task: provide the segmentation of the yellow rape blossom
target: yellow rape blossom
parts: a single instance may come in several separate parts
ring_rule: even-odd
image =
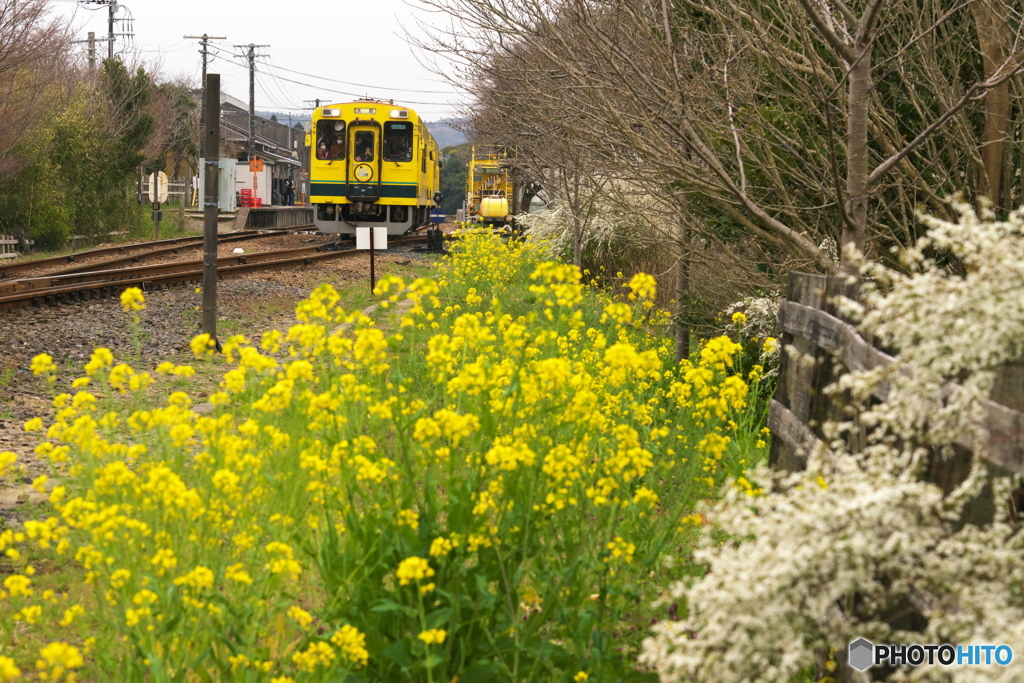
[[[420,633],[417,638],[428,645],[435,644],[443,644],[447,634],[445,630],[441,629],[430,629]]]
[[[396,576],[402,586],[408,585],[412,581],[417,581],[424,578],[433,577],[435,573],[426,560],[417,556],[412,556],[402,561],[396,571]]]
[[[33,374],[37,376],[45,375],[48,381],[55,381],[56,366],[52,358],[49,354],[41,353],[32,358],[30,368]]]
[[[194,355],[198,359],[210,358],[216,351],[216,341],[207,333],[203,333],[193,338],[190,343],[190,347]]]
[[[137,287],[129,287],[123,291],[120,297],[120,302],[122,307],[125,312],[137,312],[145,309],[145,298],[141,290]]]
[[[368,663],[369,654],[366,648],[366,636],[353,626],[344,624],[330,639],[331,643],[338,647],[343,657],[350,662],[364,667]]]
[[[9,657],[0,655],[0,681],[6,682],[15,680],[21,677],[22,673],[20,669],[16,665],[14,660]]]
[[[57,681],[71,670],[80,668],[84,665],[84,661],[79,650],[75,647],[63,641],[49,643],[40,650],[40,659],[37,660],[36,666],[41,678]]]

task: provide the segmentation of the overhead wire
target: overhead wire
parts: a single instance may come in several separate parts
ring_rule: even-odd
[[[362,94],[349,91],[339,90],[303,82],[257,70],[258,72],[283,81],[306,87],[317,88],[326,92],[345,95],[356,98],[362,98],[368,96],[368,92]],[[448,102],[423,102],[419,101],[401,100],[405,104],[444,106],[451,104]],[[377,91],[390,92],[383,88],[376,88]]]
[[[317,89],[332,95],[343,95],[357,99],[368,97],[370,93],[360,93],[331,88],[296,80],[258,68],[254,68],[254,77],[267,99],[274,107],[287,111],[309,111],[310,107],[287,107],[272,94],[263,79],[257,79],[256,76],[265,76],[276,86],[280,86],[284,101],[288,101],[292,99],[279,84],[282,82]],[[433,102],[401,100],[401,105],[415,105],[426,108],[417,110],[423,113],[449,114],[454,103],[448,102]],[[210,56],[212,60],[218,60],[235,66],[243,73],[248,72],[248,65],[222,55],[220,51],[211,45]],[[263,61],[259,65],[286,71],[291,70]],[[374,90],[388,92],[392,89],[380,88],[374,88]],[[245,57],[232,53],[232,57]],[[336,79],[321,79],[330,81]],[[403,89],[394,89],[396,92]]]
[[[280,70],[299,75],[355,87],[377,89],[392,92],[406,92],[424,94],[449,94],[453,95],[460,94],[456,91],[427,90],[398,88],[390,88],[357,83],[321,76],[287,68],[268,60],[268,65]]]

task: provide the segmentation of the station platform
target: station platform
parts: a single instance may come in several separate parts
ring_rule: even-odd
[[[313,224],[313,208],[309,206],[264,206],[262,207],[241,207],[235,212],[222,212],[218,214],[218,232],[244,229],[281,228]],[[204,216],[202,211],[191,210],[186,212],[189,219],[193,221],[202,221]]]

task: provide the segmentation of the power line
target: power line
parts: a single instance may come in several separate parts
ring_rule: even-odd
[[[108,59],[113,59],[114,53],[114,37],[119,36],[125,38],[126,48],[130,47],[131,40],[134,36],[133,27],[134,18],[129,8],[118,4],[117,0],[78,0],[78,5],[88,10],[85,6],[90,4],[108,7]],[[122,24],[122,33],[115,34],[114,29],[115,20]],[[128,15],[117,20],[116,14],[122,7]]]
[[[363,99],[368,97],[368,93],[360,93],[338,90],[318,85],[302,82],[262,71],[258,73],[264,74],[282,81],[306,87],[316,88],[331,93],[344,95],[359,99]],[[410,104],[434,106],[445,106],[449,104],[448,102],[427,102],[404,100],[401,101],[406,104]],[[386,88],[376,88],[376,90],[381,90],[388,92]]]
[[[268,65],[274,68],[304,76],[345,85],[363,88],[380,89],[387,91],[416,93],[423,94],[460,94],[455,91],[424,90],[397,88],[382,88],[370,85],[344,81],[336,79],[311,74],[280,66],[268,61]]]
[[[300,81],[263,70],[256,69],[255,73],[267,76],[273,79],[305,87],[313,88],[334,95],[342,95],[356,99],[365,99],[369,93],[361,93],[336,89]],[[413,101],[400,98],[403,105],[418,105],[438,107],[452,107],[452,102],[439,102]],[[371,90],[387,92],[404,90],[382,87],[375,87]],[[238,63],[215,54],[213,57],[240,67]],[[263,62],[270,67],[284,71],[292,71],[267,62]],[[246,58],[246,55],[232,55],[236,57]]]
[[[273,79],[306,87],[314,88],[330,95],[342,95],[356,99],[362,99],[367,95],[348,91],[342,91],[320,85],[316,85],[299,81],[256,69],[255,74],[265,75]],[[446,102],[424,102],[401,100],[401,105],[417,105],[429,108],[420,110],[422,112],[444,113],[450,110],[452,103]],[[245,66],[233,60],[224,57],[217,53],[213,53],[210,57],[237,67],[246,68]],[[310,111],[309,107],[288,107],[287,109],[297,111]],[[327,102],[331,98],[320,98],[318,102]],[[246,55],[233,55],[245,59]],[[304,100],[312,104],[315,100]]]

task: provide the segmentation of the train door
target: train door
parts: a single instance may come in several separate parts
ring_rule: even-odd
[[[380,146],[379,124],[375,122],[364,122],[354,121],[349,127],[349,191],[348,198],[352,201],[376,201],[380,196],[381,153]]]

